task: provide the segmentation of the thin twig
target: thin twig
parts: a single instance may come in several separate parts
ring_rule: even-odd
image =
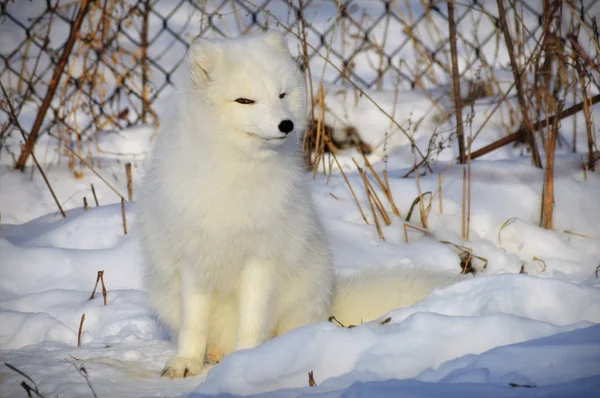
[[[77,347],[80,347],[81,345],[82,330],[85,318],[85,313],[83,313],[81,317],[80,323],[78,331]]]
[[[449,36],[451,52],[452,68],[452,75],[456,123],[456,129],[459,151],[459,162],[463,165],[466,161],[465,145],[464,134],[464,128],[462,114],[462,101],[460,93],[460,83],[458,65],[456,30],[454,0],[448,0],[447,5],[448,10]]]
[[[528,131],[525,127],[521,127],[514,133],[481,148],[471,154],[471,160],[475,159],[518,140],[522,138],[524,134]],[[533,130],[536,131],[554,123],[555,117],[561,120],[581,111],[584,107],[584,103],[582,102],[571,107],[544,120],[539,121],[533,124]],[[587,99],[589,106],[593,105],[600,102],[600,93]]]
[[[67,40],[60,58],[54,69],[52,78],[49,84],[46,94],[38,112],[33,126],[31,132],[27,138],[15,166],[16,169],[24,171],[28,157],[32,154],[34,145],[37,139],[41,127],[51,101],[54,96],[64,69],[70,55],[75,42],[78,38],[78,34],[84,18],[88,10],[89,0],[81,0],[81,5],[73,23]]]
[[[38,170],[42,176],[62,216],[66,219],[66,214],[57,198],[55,193],[46,175],[34,154],[33,147],[30,152],[35,165]],[[26,135],[17,118],[12,102],[9,98],[7,93],[1,81],[0,82],[0,88],[1,88],[7,104],[9,108],[11,118],[13,123],[17,128],[20,132],[23,138],[26,139]]]

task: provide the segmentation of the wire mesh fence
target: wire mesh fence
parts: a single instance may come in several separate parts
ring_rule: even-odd
[[[364,89],[429,89],[447,86],[451,80],[451,68],[447,1],[424,0],[177,0],[82,0],[41,2],[3,1],[0,6],[0,79],[7,91],[21,125],[28,134],[27,143],[32,145],[39,135],[48,134],[56,138],[58,145],[77,149],[82,141],[97,139],[100,134],[143,123],[158,123],[157,108],[175,82],[176,69],[184,62],[186,48],[195,36],[230,37],[271,28],[287,33],[291,49],[300,64],[311,71],[312,79],[343,85],[350,81]],[[516,53],[522,61],[532,55],[548,25],[543,10],[551,5],[561,8],[565,35],[558,40],[564,42],[567,32],[585,32],[584,47],[593,60],[599,56],[597,18],[600,8],[599,0],[555,1],[546,0],[535,2],[506,0]],[[457,44],[459,51],[459,68],[462,79],[472,79],[474,72],[492,75],[508,65],[505,43],[501,37],[496,1],[470,0],[456,3]],[[15,129],[6,106],[1,106],[0,157],[5,151],[2,144]],[[10,153],[18,165],[26,161],[21,154]]]

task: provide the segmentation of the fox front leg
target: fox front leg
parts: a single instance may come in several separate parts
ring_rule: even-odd
[[[210,290],[201,288],[196,276],[192,270],[184,265],[180,268],[181,286],[181,322],[179,326],[176,356],[167,363],[161,375],[172,379],[177,378],[182,378],[199,374],[203,368],[206,349],[211,295]]]
[[[238,300],[239,312],[239,320],[237,337],[235,349],[246,349],[255,347],[269,338],[272,333],[273,321],[273,299],[274,283],[275,279],[274,274],[275,269],[271,263],[255,259],[251,259],[242,270]]]

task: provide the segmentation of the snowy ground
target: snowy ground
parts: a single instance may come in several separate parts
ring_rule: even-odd
[[[373,223],[365,225],[341,175],[335,172],[328,184],[321,174],[311,185],[317,206],[331,237],[336,267],[341,270],[380,266],[412,267],[457,273],[460,269],[458,251],[441,240],[473,248],[473,254],[488,260],[487,266],[475,259],[478,274],[439,291],[410,308],[393,310],[382,318],[392,317],[385,325],[375,322],[349,329],[326,323],[306,326],[250,350],[234,353],[200,377],[176,381],[160,379],[159,372],[175,349],[147,306],[140,276],[142,268],[135,225],[135,202],[125,207],[130,234],[123,236],[120,204],[108,204],[82,212],[81,195],[88,195],[89,178],[84,181],[61,177],[61,165],[51,172],[60,195],[70,189],[74,197],[65,203],[69,209],[67,219],[60,218],[37,175],[14,173],[5,165],[0,176],[3,220],[0,232],[0,359],[29,375],[45,396],[73,397],[91,395],[90,387],[77,369],[83,367],[97,396],[172,396],[188,393],[197,396],[220,394],[264,394],[268,396],[473,396],[596,396],[600,380],[600,281],[594,274],[600,258],[600,175],[588,173],[585,181],[577,156],[562,154],[556,172],[556,200],[554,232],[538,228],[542,172],[531,167],[527,157],[474,161],[472,178],[471,237],[467,243],[460,238],[462,168],[452,165],[443,183],[443,214],[439,213],[437,197],[428,220],[433,238],[409,231],[409,244],[405,243],[401,219],[394,217],[392,225],[384,227],[385,243],[379,240]],[[401,164],[403,147],[390,155],[389,171],[393,197],[404,218],[418,191],[414,179],[402,179],[408,167]],[[23,376],[3,366],[0,370],[0,397],[24,396]],[[135,129],[119,134],[137,152],[147,151],[150,129]],[[436,191],[437,173],[446,174],[447,163],[437,162],[433,173],[419,179],[422,191]],[[100,294],[88,301],[98,270],[103,270],[108,294],[106,307]],[[357,172],[346,170],[364,209],[369,209]],[[114,168],[118,188],[125,192],[118,162],[106,169]],[[101,203],[115,202],[116,196],[102,187]],[[81,314],[85,313],[81,348],[76,345]],[[312,371],[318,387],[308,387],[308,371]],[[28,214],[49,214],[21,224]],[[133,174],[140,178],[144,167],[141,161]],[[501,230],[501,226],[512,217],[517,219]],[[419,220],[418,209],[410,220]]]
[[[43,136],[35,150],[68,217],[62,219],[39,173],[30,167],[25,173],[13,172],[9,156],[0,156],[0,397],[27,396],[20,383],[35,384],[46,398],[92,396],[91,387],[98,397],[252,395],[275,397],[317,396],[338,397],[470,397],[541,396],[596,397],[600,388],[600,280],[596,274],[600,259],[600,174],[582,171],[580,154],[573,154],[567,144],[575,131],[579,153],[586,152],[583,116],[563,120],[560,129],[563,145],[558,149],[555,188],[554,231],[538,228],[543,176],[518,149],[508,146],[472,163],[471,239],[461,239],[462,167],[449,165],[456,152],[452,146],[445,148],[432,165],[434,172],[420,178],[421,192],[436,191],[438,174],[443,175],[443,213],[436,195],[428,221],[433,237],[409,230],[409,243],[405,243],[402,219],[392,216],[392,225],[382,228],[386,241],[379,240],[359,176],[349,152],[339,158],[371,223],[366,226],[341,175],[335,171],[328,183],[322,174],[311,185],[313,196],[330,237],[336,268],[343,272],[366,267],[398,266],[452,273],[460,272],[459,251],[447,242],[472,248],[473,254],[488,261],[473,259],[477,274],[436,292],[410,308],[396,309],[381,317],[388,323],[373,322],[348,329],[329,323],[310,325],[281,336],[254,349],[234,353],[199,377],[173,381],[159,378],[160,370],[176,349],[147,306],[141,278],[142,268],[135,222],[135,203],[127,203],[126,212],[129,234],[123,235],[120,198],[91,171],[78,180],[56,153],[56,142]],[[375,150],[370,158],[378,172],[384,167],[382,158],[386,153],[393,196],[403,218],[419,192],[414,178],[401,178],[419,158],[412,152],[407,138],[364,98],[335,86],[327,88],[328,123],[336,127],[352,125]],[[112,186],[125,196],[124,162],[133,162],[134,199],[144,173],[144,159],[152,144],[153,129],[142,127],[100,135],[101,154],[94,159],[100,172]],[[439,125],[429,97],[440,93],[382,91],[368,93],[409,132],[419,147],[425,152],[432,131],[438,129],[442,142],[452,129],[450,124]],[[510,109],[503,105],[474,141],[474,150],[506,134]],[[475,112],[469,131],[476,133],[495,103],[485,98],[464,113]],[[108,294],[106,307],[100,293],[88,301],[98,271],[102,269]],[[85,312],[81,347],[77,347],[79,324]],[[32,382],[1,363],[9,363],[32,378]],[[100,207],[95,206],[89,184],[95,184]],[[20,141],[15,133],[5,144],[17,148]],[[308,371],[312,371],[317,387],[308,387]],[[34,103],[23,115],[28,121],[35,112]],[[437,105],[450,112],[450,104],[443,98]],[[81,209],[84,196],[90,205],[88,213]],[[418,225],[418,205],[410,221]],[[600,108],[594,107],[594,120],[600,119]],[[77,370],[84,367],[88,380]]]

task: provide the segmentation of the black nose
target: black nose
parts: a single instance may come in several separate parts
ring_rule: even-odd
[[[294,126],[293,122],[290,120],[284,120],[279,124],[278,128],[280,132],[287,134],[291,132],[293,130]]]

